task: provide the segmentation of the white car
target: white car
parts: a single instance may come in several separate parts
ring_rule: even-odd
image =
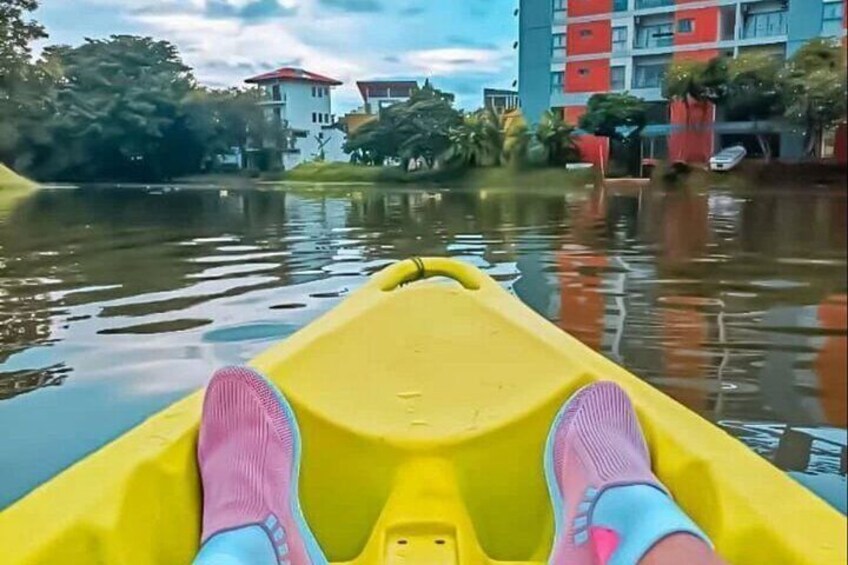
[[[738,145],[733,147],[725,148],[711,158],[709,161],[710,170],[715,171],[728,171],[736,167],[747,155],[747,150],[742,146]]]

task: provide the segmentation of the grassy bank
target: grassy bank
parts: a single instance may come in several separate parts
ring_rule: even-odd
[[[33,189],[39,187],[36,183],[19,175],[1,163],[0,164],[0,190],[15,189],[15,190],[28,189]]]
[[[282,181],[327,183],[414,184],[431,184],[443,186],[501,188],[562,188],[582,186],[593,181],[594,175],[591,171],[568,171],[554,168],[516,169],[505,167],[454,169],[408,173],[397,167],[374,167],[341,163],[305,163],[289,171],[267,176],[262,180],[271,181]]]
[[[13,171],[0,163],[0,220],[5,219],[23,199],[32,194],[34,189],[38,187],[37,184],[17,174]]]

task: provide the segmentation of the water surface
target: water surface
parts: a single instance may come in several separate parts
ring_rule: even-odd
[[[414,255],[451,255],[481,267],[549,320],[728,430],[844,511],[846,420],[846,200],[845,192],[738,190],[617,195],[590,191],[456,191],[342,187],[329,190],[300,186],[258,190],[200,190],[187,187],[44,189],[0,214],[0,508],[174,400],[203,385],[217,366],[243,362],[333,307],[383,265]]]

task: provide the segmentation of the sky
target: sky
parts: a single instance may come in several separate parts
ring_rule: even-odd
[[[510,88],[517,75],[517,53],[512,46],[518,35],[518,22],[513,13],[519,0],[43,0],[35,16],[46,27],[50,37],[44,44],[80,44],[86,37],[100,38],[115,34],[139,34],[167,40],[177,45],[186,64],[192,67],[198,80],[204,85],[218,87],[243,85],[243,79],[284,66],[295,66],[344,81],[334,94],[334,111],[341,113],[361,105],[354,81],[374,79],[431,79],[434,85],[457,94],[457,106],[470,110],[481,106],[483,87]]]

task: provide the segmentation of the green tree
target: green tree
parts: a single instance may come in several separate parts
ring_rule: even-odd
[[[405,167],[410,160],[421,158],[431,165],[450,148],[450,129],[462,125],[462,115],[452,107],[452,96],[436,89],[427,80],[422,88],[415,90],[407,102],[395,104],[381,111],[378,119],[363,125],[349,136],[344,149],[355,161],[378,164],[382,164],[388,159],[399,159]]]
[[[0,0],[0,161],[13,162],[16,149],[21,141],[22,130],[29,127],[31,122],[38,114],[43,102],[38,73],[31,60],[31,42],[48,36],[40,24],[28,18],[28,14],[37,9],[39,3],[35,0]]]
[[[837,42],[827,39],[814,39],[800,48],[789,61],[783,75],[786,104],[785,115],[788,120],[804,130],[805,142],[805,154],[809,156],[818,156],[821,149],[824,131],[836,125],[846,117],[846,69],[842,49]]]
[[[113,36],[107,40],[88,40],[77,48],[57,47],[46,50],[45,58],[62,67],[62,77],[57,86],[54,114],[50,122],[52,138],[51,145],[63,147],[63,151],[42,151],[38,167],[49,177],[59,176],[72,179],[125,178],[143,180],[161,179],[192,170],[202,157],[202,150],[184,143],[194,142],[182,104],[195,85],[190,69],[183,64],[175,47],[168,42],[133,36]]]
[[[399,142],[395,138],[395,132],[390,129],[385,121],[381,119],[375,119],[362,125],[348,136],[343,148],[345,152],[351,155],[351,161],[359,164],[381,166],[390,158],[396,155]]]
[[[544,149],[546,161],[550,166],[562,166],[568,163],[580,161],[580,154],[572,136],[576,128],[565,122],[560,112],[549,110],[542,116],[535,133],[535,137]]]
[[[447,160],[469,166],[496,166],[500,164],[503,151],[504,136],[500,119],[492,110],[487,108],[465,115],[461,124],[449,130],[450,147],[447,153]]]
[[[514,167],[519,168],[527,164],[529,144],[532,136],[526,121],[521,113],[511,118],[506,125],[504,133],[502,161]]]
[[[742,55],[728,63],[728,73],[727,92],[723,105],[725,118],[730,121],[755,121],[767,120],[783,115],[785,111],[785,101],[782,77],[782,65],[775,57],[760,53]],[[766,135],[757,131],[757,139],[766,161],[771,160],[772,150]]]
[[[663,81],[663,95],[666,99],[683,103],[685,108],[687,127],[690,123],[691,103],[707,103],[720,104],[725,98],[727,94],[727,59],[723,57],[717,57],[708,61],[684,60],[673,63],[668,69]]]
[[[579,120],[578,127],[591,134],[615,139],[624,140],[638,134],[645,127],[647,118],[647,106],[644,100],[629,93],[602,93],[591,96],[588,102],[586,111]]]
[[[197,88],[190,92],[184,100],[182,106],[182,111],[187,118],[187,126],[194,142],[202,148],[202,161],[206,167],[214,167],[217,157],[230,153],[236,147],[243,156],[250,147],[261,146],[262,141],[272,126],[265,117],[260,105],[261,95],[259,89],[239,89],[235,88],[219,90],[202,88]]]
[[[605,137],[610,140],[610,157],[622,164],[624,170],[630,173],[637,173],[639,166],[639,146],[640,134],[647,122],[647,105],[644,100],[628,93],[599,93],[589,98],[586,111],[580,118],[578,126],[585,131],[594,135]]]

